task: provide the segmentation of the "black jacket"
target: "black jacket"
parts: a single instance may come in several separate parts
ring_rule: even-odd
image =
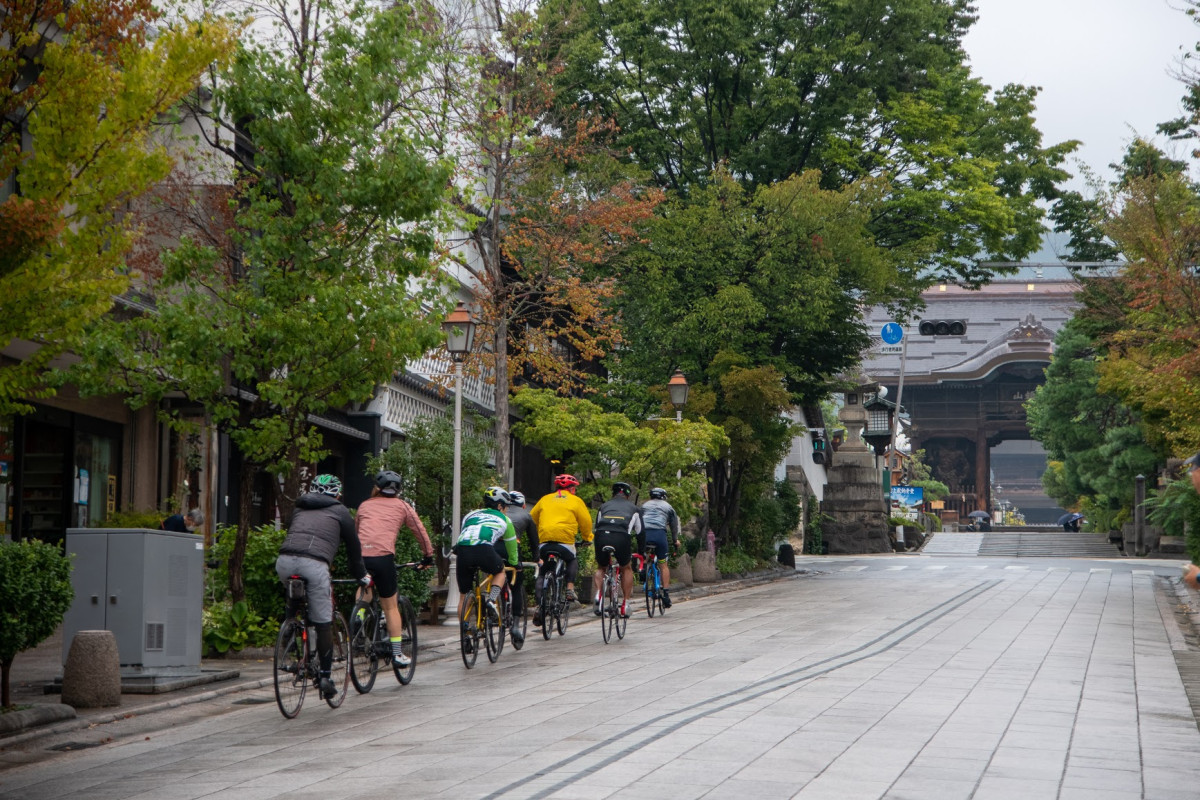
[[[314,558],[331,565],[337,552],[339,541],[345,545],[350,568],[356,578],[363,578],[367,573],[362,560],[361,547],[355,528],[354,522],[348,510],[335,498],[319,492],[310,492],[301,496],[297,502],[279,553]]]
[[[640,533],[642,529],[642,518],[638,506],[628,499],[622,496],[617,496],[604,503],[599,509],[594,530],[598,533],[602,532],[632,535]]]

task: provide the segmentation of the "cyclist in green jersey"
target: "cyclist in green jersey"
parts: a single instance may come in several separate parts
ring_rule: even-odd
[[[494,545],[503,540],[509,565],[516,567],[519,563],[516,533],[512,523],[504,513],[504,509],[514,501],[504,488],[493,486],[484,493],[484,508],[472,511],[463,518],[460,533],[455,547],[456,559],[456,580],[460,595],[458,613],[461,624],[465,627],[467,623],[462,620],[468,596],[472,591],[475,570],[479,569],[492,576],[491,590],[485,601],[487,613],[495,619],[500,619],[496,604],[505,582],[504,561]]]

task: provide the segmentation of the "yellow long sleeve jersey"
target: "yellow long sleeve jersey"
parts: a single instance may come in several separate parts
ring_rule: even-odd
[[[576,540],[576,532],[581,533],[583,542],[591,542],[593,538],[593,529],[590,511],[582,499],[567,491],[561,490],[543,496],[531,510],[530,515],[537,526],[540,543],[553,542],[574,545]]]

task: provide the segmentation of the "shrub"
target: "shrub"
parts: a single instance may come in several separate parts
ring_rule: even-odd
[[[764,496],[747,498],[742,503],[738,524],[738,542],[744,551],[759,559],[771,559],[777,543],[788,538],[799,527],[800,513],[799,496],[789,482],[782,480],[774,483],[773,487]]]
[[[17,654],[36,646],[52,634],[61,622],[66,611],[70,608],[74,595],[70,577],[72,566],[69,559],[58,546],[35,540],[18,542],[0,542],[0,674],[0,706],[10,706],[10,668]]]
[[[167,515],[155,509],[117,511],[107,515],[105,519],[93,522],[90,527],[159,529]]]
[[[274,564],[286,532],[268,524],[251,529],[248,534],[243,573],[246,601],[252,614],[265,620],[281,621],[286,610],[281,584],[275,572]],[[209,575],[210,598],[218,603],[227,601],[229,584],[228,560],[233,548],[237,527],[221,526],[216,530],[210,555],[210,562],[215,564]]]
[[[762,561],[738,548],[727,548],[718,552],[716,556],[716,565],[719,572],[724,576],[746,573],[756,568]]]
[[[223,654],[231,650],[240,650],[246,647],[268,647],[274,642],[277,632],[277,624],[254,613],[245,601],[234,603],[226,601],[209,605],[203,611],[203,641],[206,651],[211,650]]]

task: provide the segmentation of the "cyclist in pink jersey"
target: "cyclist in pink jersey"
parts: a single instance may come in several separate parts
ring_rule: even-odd
[[[355,522],[362,549],[363,561],[375,584],[386,619],[395,663],[402,667],[407,666],[409,659],[403,654],[401,634],[403,627],[397,601],[398,586],[395,553],[397,537],[403,528],[408,528],[416,538],[423,554],[422,567],[433,564],[433,549],[425,527],[412,507],[398,496],[402,478],[397,473],[385,470],[376,477],[376,487],[369,498],[358,507]],[[360,597],[364,596],[366,590],[360,590]],[[352,626],[358,621],[351,620]]]

